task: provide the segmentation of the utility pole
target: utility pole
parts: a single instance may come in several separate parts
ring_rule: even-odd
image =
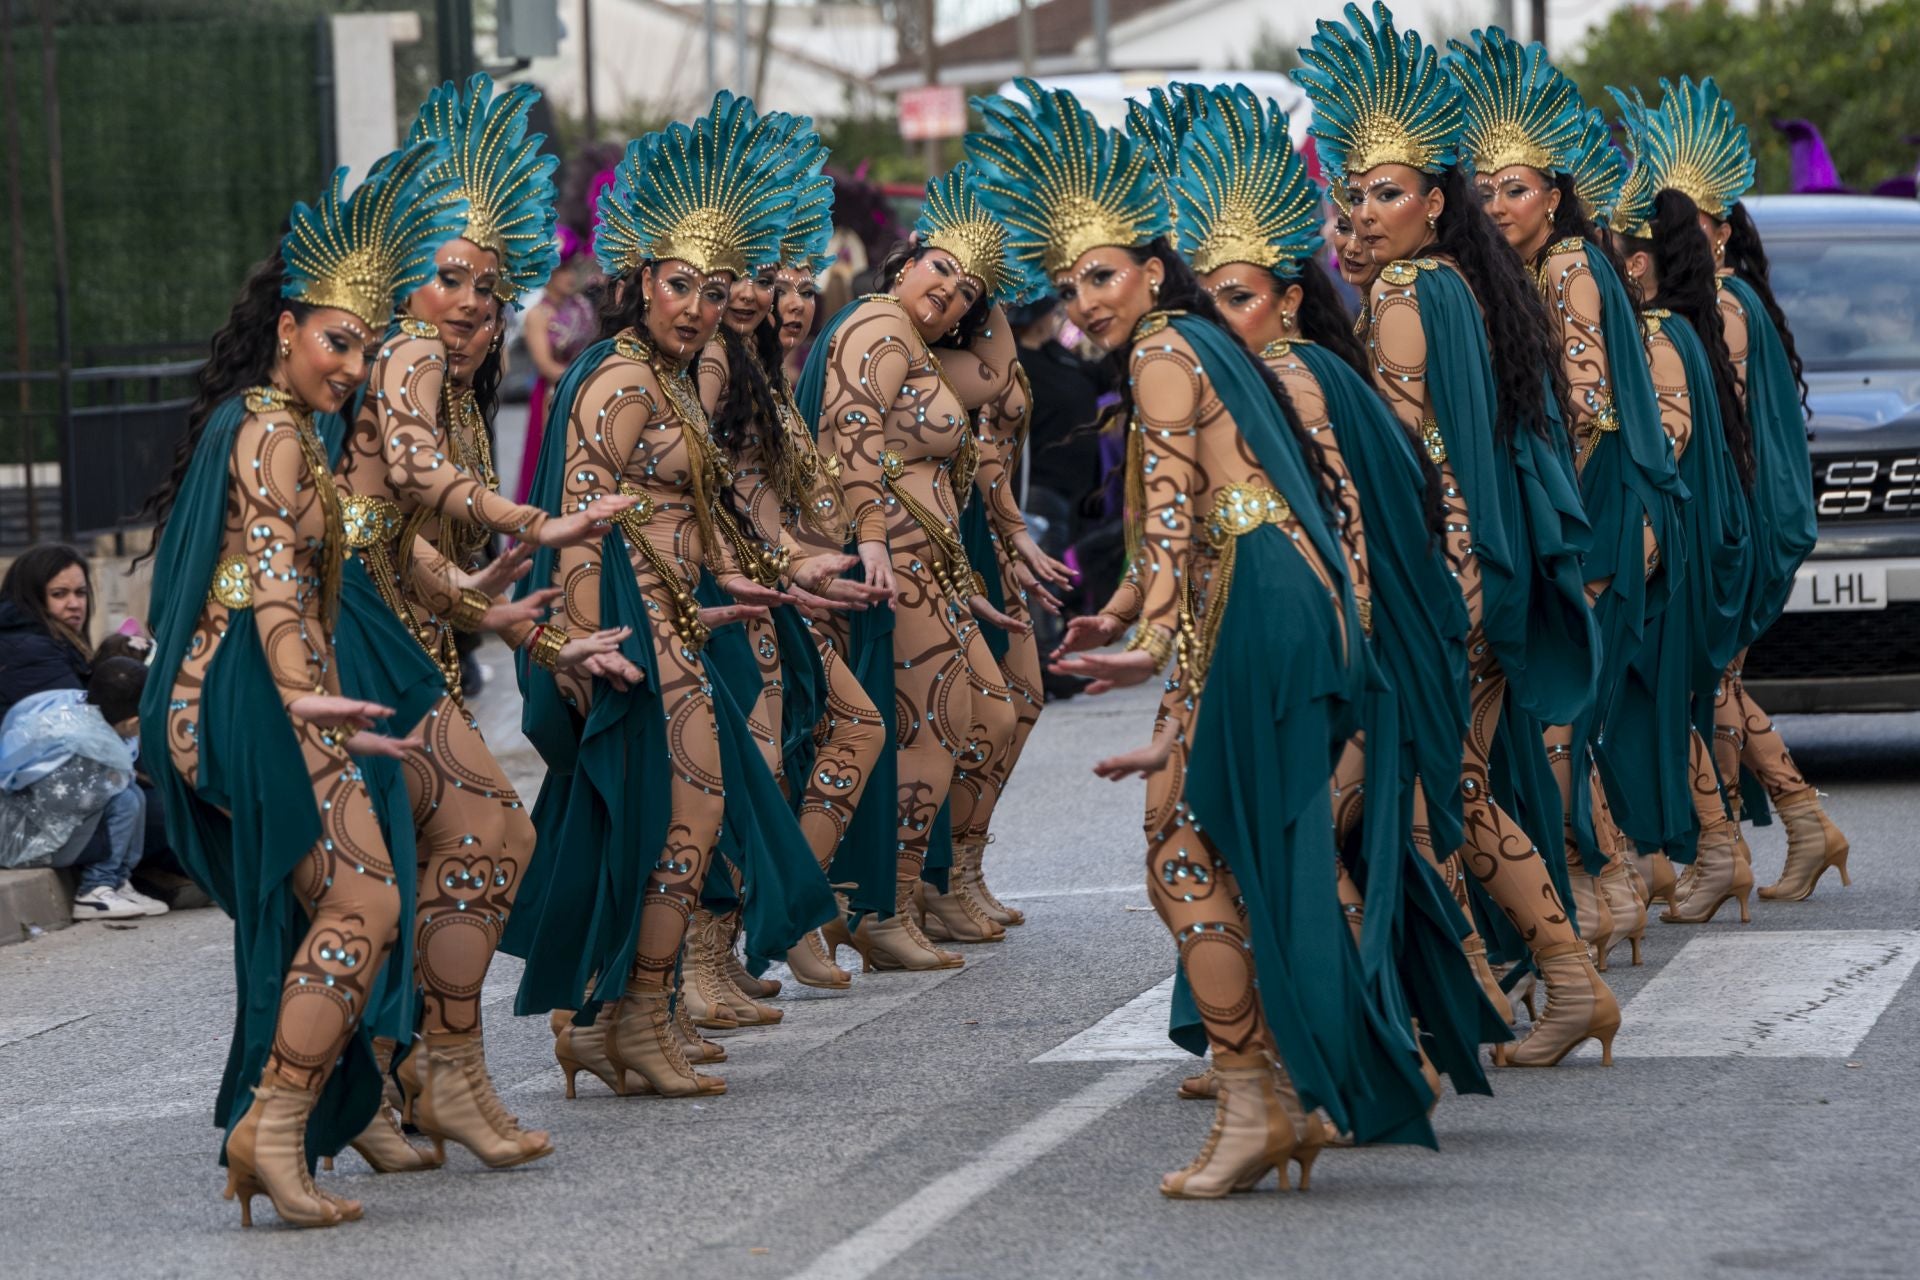
[[[1020,0],[1017,26],[1019,59],[1022,75],[1030,77],[1034,74],[1036,54],[1036,41],[1031,0]]]
[[[61,530],[63,540],[72,541],[74,530],[74,495],[77,466],[77,441],[73,440],[71,328],[69,310],[69,283],[64,201],[63,160],[57,84],[57,62],[52,0],[39,0],[42,68],[42,106],[49,174],[49,209],[51,226],[62,477]]]
[[[936,24],[936,0],[920,0],[922,53],[925,82],[928,86],[937,85],[938,79]],[[926,143],[926,166],[929,177],[936,175],[941,169],[941,143],[939,139],[929,137]]]
[[[1531,38],[1544,46],[1547,46],[1547,0],[1530,0]]]
[[[705,99],[708,104],[719,90],[716,50],[717,28],[716,12],[717,0],[704,0],[702,16],[704,48]]]
[[[1092,0],[1092,11],[1091,15],[1095,45],[1095,69],[1103,72],[1110,69],[1110,0]]]
[[[436,0],[436,45],[441,79],[452,79],[457,85],[464,86],[475,70],[473,42],[472,0]]]
[[[733,87],[736,93],[746,93],[751,85],[749,48],[747,0],[734,0],[734,64]]]
[[[595,53],[593,19],[593,0],[582,0],[582,70],[584,133],[588,143],[597,142],[599,134],[594,90],[595,86]]]
[[[14,314],[16,374],[27,374],[31,359],[25,254],[17,83],[14,59],[11,0],[0,0],[0,59],[0,86],[3,84]],[[23,468],[28,541],[39,542],[38,514],[33,472],[35,450],[33,425],[29,413],[31,405],[30,384],[23,378],[18,384],[19,405],[20,457]]]

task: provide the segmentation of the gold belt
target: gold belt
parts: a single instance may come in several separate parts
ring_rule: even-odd
[[[944,518],[895,483],[904,472],[905,464],[896,452],[889,450],[881,454],[882,470],[887,482],[887,491],[898,501],[905,512],[923,530],[931,545],[931,569],[937,583],[955,604],[964,604],[972,595],[986,595],[985,580],[972,568],[963,543]],[[964,496],[965,491],[956,489],[956,493]]]
[[[1219,558],[1204,611],[1197,607],[1197,574],[1187,571],[1179,616],[1176,653],[1194,688],[1204,683],[1231,588],[1238,539],[1264,525],[1282,525],[1292,518],[1291,506],[1283,495],[1266,485],[1232,484],[1217,490],[1207,525],[1207,540]]]

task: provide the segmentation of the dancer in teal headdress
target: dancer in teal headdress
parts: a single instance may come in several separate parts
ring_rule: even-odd
[[[386,158],[347,199],[341,169],[317,206],[297,205],[278,253],[254,271],[213,349],[173,474],[155,497],[159,528],[150,621],[157,649],[142,708],[143,758],[164,801],[171,845],[190,874],[234,920],[238,1015],[214,1119],[226,1132],[227,1198],[239,1197],[249,1226],[253,1196],[265,1193],[288,1224],[326,1227],[361,1216],[360,1206],[316,1189],[310,1158],[339,1152],[375,1115],[382,1089],[363,1024],[383,984],[413,987],[405,952],[382,969],[407,927],[413,833],[395,763],[410,745],[374,731],[397,713],[395,704],[348,696],[334,638],[341,617],[345,524],[314,415],[340,412],[361,381],[395,301],[432,275],[435,252],[459,232],[462,206],[446,202],[445,146],[423,141]],[[429,678],[399,691],[430,703],[437,684]]]
[[[717,529],[727,472],[692,381],[692,364],[716,328],[733,282],[776,263],[798,176],[773,129],[765,129],[748,101],[723,92],[705,117],[631,143],[602,199],[595,251],[615,290],[599,342],[580,355],[556,389],[532,497],[547,510],[590,510],[616,493],[632,505],[596,543],[555,554],[542,549],[520,593],[560,586],[564,611],[519,662],[526,731],[550,769],[534,814],[545,850],[505,944],[528,959],[517,1008],[525,1013],[582,1008],[572,1021],[555,1015],[555,1053],[569,1079],[586,1068],[619,1092],[701,1097],[725,1091],[725,1082],[693,1069],[725,1054],[677,1026],[669,1005],[687,927],[718,847],[742,874],[746,948],[754,960],[773,960],[833,915],[833,898],[708,646],[714,629],[790,601],[786,593],[753,581]],[[552,635],[585,634],[610,625],[630,628],[619,679],[555,670],[540,660]],[[703,608],[694,595],[704,568],[740,603]]]
[[[1677,886],[1661,858],[1650,866],[1650,890],[1669,902],[1663,921],[1694,924],[1709,920],[1729,897],[1738,901],[1744,919],[1753,882],[1707,743],[1712,733],[1714,693],[1739,646],[1751,605],[1756,564],[1755,529],[1749,485],[1755,441],[1739,392],[1716,294],[1711,246],[1700,225],[1696,196],[1677,182],[1705,195],[1696,179],[1703,173],[1668,142],[1667,125],[1639,99],[1616,92],[1635,163],[1610,220],[1631,283],[1643,304],[1651,367],[1660,391],[1663,426],[1676,445],[1689,498],[1682,511],[1681,535],[1691,571],[1682,581],[1681,608],[1661,627],[1659,660],[1649,651],[1635,666],[1635,686],[1646,685],[1663,722],[1677,705],[1687,725],[1687,755],[1677,760],[1664,730],[1653,738],[1659,769],[1681,774],[1691,794],[1695,820],[1685,839],[1666,846],[1673,859],[1691,865]],[[1684,670],[1675,675],[1667,648],[1685,655]],[[1628,738],[1618,748],[1631,751],[1637,744]]]
[[[1462,832],[1457,780],[1467,709],[1466,609],[1435,539],[1439,509],[1427,501],[1431,470],[1366,379],[1366,357],[1320,261],[1321,194],[1292,145],[1286,113],[1238,86],[1211,90],[1205,113],[1185,131],[1174,187],[1178,242],[1223,319],[1284,385],[1314,446],[1338,482],[1336,522],[1376,669],[1362,705],[1362,732],[1343,751],[1334,776],[1335,835],[1348,857],[1341,867],[1341,897],[1369,980],[1389,1005],[1404,1004],[1425,1034],[1433,1060],[1463,1092],[1489,1092],[1477,1058],[1480,1043],[1508,1041],[1505,998],[1496,988],[1483,992],[1461,946],[1471,929],[1437,867],[1422,856],[1411,835],[1415,788],[1424,796],[1435,843],[1454,848]]]
[[[1398,31],[1384,6],[1375,4],[1372,18],[1349,4],[1345,24],[1322,21],[1297,73],[1315,107],[1312,128],[1323,162],[1344,175],[1353,226],[1383,266],[1370,298],[1369,359],[1388,404],[1442,470],[1447,553],[1473,621],[1468,647],[1473,682],[1467,742],[1460,783],[1466,836],[1459,854],[1508,927],[1510,952],[1521,947],[1548,984],[1548,1003],[1528,1038],[1495,1058],[1510,1065],[1549,1066],[1589,1037],[1610,1045],[1620,1014],[1568,916],[1560,851],[1559,805],[1540,739],[1542,724],[1575,722],[1592,702],[1598,648],[1579,561],[1589,539],[1551,371],[1559,366],[1550,318],[1520,263],[1484,213],[1457,155],[1465,120],[1460,92],[1416,33]]]
[[[1805,899],[1828,869],[1838,869],[1845,885],[1849,843],[1824,811],[1818,791],[1801,775],[1782,738],[1741,681],[1746,648],[1772,625],[1787,602],[1799,566],[1814,546],[1817,532],[1804,407],[1806,387],[1790,328],[1771,287],[1768,260],[1753,219],[1738,198],[1752,178],[1745,133],[1710,78],[1695,85],[1683,77],[1678,90],[1670,90],[1660,110],[1696,161],[1696,201],[1714,251],[1720,279],[1720,301],[1742,398],[1752,423],[1754,458],[1751,493],[1755,516],[1755,580],[1741,645],[1716,699],[1714,752],[1736,823],[1744,815],[1765,824],[1769,802],[1781,818],[1787,834],[1788,856],[1777,882],[1759,890],[1764,899],[1794,901]],[[1715,182],[1715,159],[1725,155],[1745,164],[1746,180],[1723,164],[1719,172],[1732,180]]]
[[[497,1098],[484,1063],[479,996],[495,949],[534,852],[535,831],[520,800],[461,701],[453,630],[497,629],[525,641],[544,601],[496,602],[525,555],[509,557],[478,576],[467,573],[493,535],[504,533],[547,546],[600,537],[594,523],[616,507],[555,518],[500,495],[469,384],[493,337],[502,295],[539,287],[554,266],[552,158],[527,131],[527,113],[539,94],[524,84],[497,95],[489,78],[477,75],[463,90],[448,82],[429,96],[408,136],[443,143],[460,233],[440,247],[427,280],[400,298],[401,312],[369,374],[369,386],[343,436],[336,471],[343,492],[348,544],[339,643],[346,692],[398,707],[393,723],[423,740],[403,769],[420,845],[418,899],[409,908],[421,1005],[417,1046],[411,1042],[413,991],[401,989],[399,1007],[375,1011],[383,1066],[394,1036],[405,1050],[395,1074],[414,1122],[437,1146],[456,1141],[494,1168],[517,1165],[552,1152],[546,1133],[523,1129]],[[355,1145],[378,1171],[401,1171],[438,1162],[406,1145],[392,1112],[384,1112]],[[583,637],[555,660],[571,666],[609,648],[615,637]]]
[[[1453,44],[1446,66],[1462,89],[1466,122],[1460,150],[1493,222],[1532,272],[1550,309],[1560,371],[1569,391],[1570,431],[1583,504],[1593,535],[1582,565],[1600,639],[1601,663],[1593,707],[1581,721],[1548,729],[1547,742],[1565,816],[1565,849],[1578,924],[1603,972],[1613,945],[1631,938],[1636,956],[1647,918],[1629,869],[1631,845],[1619,830],[1656,847],[1689,818],[1682,773],[1660,776],[1655,758],[1611,754],[1605,792],[1593,756],[1615,724],[1623,682],[1671,599],[1686,566],[1676,531],[1676,504],[1683,495],[1644,359],[1635,310],[1595,219],[1603,223],[1625,169],[1598,112],[1584,113],[1574,84],[1549,62],[1543,46],[1516,42],[1497,26]]]
[[[829,680],[808,616],[865,607],[882,593],[841,575],[857,562],[845,553],[841,501],[810,436],[791,408],[778,329],[772,315],[776,267],[734,280],[721,324],[700,358],[695,381],[732,475],[715,525],[745,571],[763,586],[784,588],[799,601],[714,636],[713,655],[774,775],[794,802],[816,862],[826,870],[858,792],[884,742],[875,716],[866,710],[828,715]],[[778,1021],[782,1011],[759,1002],[780,991],[780,983],[756,977],[742,966],[732,946],[739,927],[739,905],[730,876],[710,876],[692,927],[687,995],[690,1014],[699,1026],[721,1028]],[[774,112],[761,123],[781,136],[796,174],[796,212],[782,238],[781,263],[818,261],[831,233],[832,181],[821,172],[827,153],[809,119]],[[851,978],[828,960],[815,932],[786,955],[793,978],[805,985],[844,990]],[[838,539],[807,538],[793,517],[803,510],[837,524]],[[710,573],[698,593],[705,605],[727,603]]]
[[[1150,745],[1096,765],[1102,777],[1148,776],[1147,877],[1151,898],[1175,939],[1214,1053],[1219,1088],[1213,1132],[1198,1158],[1161,1181],[1168,1197],[1217,1198],[1299,1163],[1303,1181],[1328,1137],[1314,1110],[1365,1139],[1433,1140],[1424,1115],[1432,1099],[1403,1010],[1388,1010],[1368,982],[1338,907],[1328,776],[1364,683],[1363,630],[1341,550],[1323,505],[1330,477],[1304,440],[1283,389],[1216,320],[1203,288],[1168,242],[1169,200],[1142,142],[1102,129],[1072,95],[1021,82],[1031,106],[1000,98],[978,102],[988,128],[965,139],[984,205],[1009,232],[1013,254],[1050,280],[1076,325],[1126,364],[1128,530],[1138,627],[1124,654],[1079,653],[1057,659],[1056,668],[1094,678],[1090,692],[1152,680],[1177,657]]]
[[[1042,551],[1029,533],[1015,490],[1032,408],[1032,390],[1019,362],[998,398],[976,411],[975,445],[978,457],[972,494],[961,494],[960,538],[970,562],[982,575],[986,600],[1022,625],[1010,630],[982,618],[982,633],[1015,712],[1008,739],[979,741],[965,767],[965,786],[970,790],[965,823],[954,826],[950,807],[936,821],[922,875],[923,926],[935,941],[981,942],[998,940],[1006,927],[1024,924],[1025,914],[1000,902],[985,882],[983,862],[993,816],[1044,703],[1038,647],[1031,630],[1033,608],[1058,609],[1042,580],[1059,587],[1071,584],[1071,570]],[[969,188],[970,166],[963,163],[928,184],[926,202],[915,232],[928,244],[963,243],[966,228],[979,225],[985,216]]]
[[[929,183],[929,224],[881,265],[892,291],[856,300],[831,320],[816,341],[796,391],[799,411],[815,426],[822,449],[838,459],[861,577],[893,598],[888,606],[856,615],[835,642],[874,706],[890,718],[898,750],[882,754],[831,871],[836,883],[846,883],[857,927],[841,922],[826,935],[829,946],[854,945],[869,970],[953,968],[964,962],[960,953],[932,946],[917,917],[921,875],[938,828],[972,831],[987,790],[987,771],[1017,733],[1014,699],[982,631],[982,623],[1025,629],[989,601],[986,582],[961,539],[959,506],[973,489],[979,458],[971,416],[1003,395],[1016,363],[1016,348],[1000,304],[1025,293],[1025,280],[1004,255],[1004,231],[974,206],[965,177]]]

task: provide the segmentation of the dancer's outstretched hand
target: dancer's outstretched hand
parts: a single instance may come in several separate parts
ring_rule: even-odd
[[[1124,633],[1126,624],[1108,613],[1079,616],[1069,619],[1061,642],[1049,656],[1053,660],[1058,660],[1069,654],[1102,648],[1112,644]]]
[[[1014,534],[1009,542],[1024,564],[1029,566],[1038,578],[1055,586],[1066,587],[1073,585],[1077,575],[1068,565],[1044,552],[1028,532]]]
[[[984,595],[976,594],[968,598],[968,604],[976,619],[983,620],[1012,634],[1028,635],[1032,631],[1031,623],[1013,617],[994,607]]]
[[[580,665],[584,672],[603,679],[615,689],[624,692],[637,685],[644,683],[644,674],[637,666],[617,651],[592,654],[583,659]]]
[[[1101,694],[1116,688],[1129,687],[1146,682],[1159,673],[1160,665],[1152,655],[1142,650],[1132,650],[1120,653],[1080,653],[1061,658],[1050,664],[1055,672],[1087,678],[1093,682],[1085,690],[1090,694]]]
[[[765,606],[742,604],[702,607],[699,611],[699,618],[709,631],[749,619],[770,619],[770,612]]]
[[[289,712],[296,717],[322,727],[358,731],[371,729],[375,722],[398,714],[394,708],[366,700],[316,693],[298,698],[288,705]]]
[[[1146,777],[1163,769],[1170,758],[1177,731],[1171,725],[1144,747],[1099,761],[1092,769],[1096,775],[1111,781],[1117,781],[1136,776]]]
[[[552,603],[562,595],[562,589],[556,587],[535,591],[518,600],[497,601],[484,612],[480,623],[484,629],[501,632],[519,625],[537,622],[543,619]]]
[[[615,494],[598,497],[583,510],[549,518],[532,540],[545,547],[564,547],[589,543],[605,535],[614,518],[635,506],[638,499],[632,496]]]
[[[882,597],[889,608],[893,608],[900,595],[893,572],[890,548],[885,541],[861,541],[858,545],[859,559],[865,573],[866,584],[884,593]]]
[[[475,573],[464,575],[464,585],[491,597],[497,597],[529,571],[531,558],[536,548],[531,543],[518,542]]]
[[[354,733],[342,744],[350,754],[363,757],[382,757],[398,760],[403,758],[410,752],[423,749],[424,743],[420,737],[395,738],[366,731]]]
[[[783,591],[761,585],[743,575],[733,575],[719,585],[731,596],[742,604],[769,607],[792,603],[793,597]]]
[[[1048,586],[1041,581],[1025,562],[1021,561],[1013,564],[1013,576],[1015,584],[1027,603],[1057,617],[1062,615],[1061,605]]]
[[[620,644],[632,634],[632,629],[625,626],[598,631],[588,636],[568,639],[555,657],[555,666],[561,670],[568,670],[583,664],[591,657],[617,652]]]

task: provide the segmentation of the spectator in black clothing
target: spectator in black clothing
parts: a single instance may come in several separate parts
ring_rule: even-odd
[[[1028,450],[1030,468],[1024,509],[1048,522],[1048,536],[1037,539],[1049,553],[1058,555],[1081,535],[1089,521],[1082,507],[1101,485],[1099,447],[1094,428],[1104,379],[1098,367],[1076,356],[1057,340],[1065,316],[1054,298],[1048,297],[1010,310],[1009,319],[1015,331],[1019,359],[1032,385],[1032,420]]]
[[[59,543],[42,543],[29,549],[12,562],[0,584],[0,719],[24,696],[55,689],[84,689],[91,665],[91,647],[87,641],[92,615],[92,588],[86,561],[76,549]]]

